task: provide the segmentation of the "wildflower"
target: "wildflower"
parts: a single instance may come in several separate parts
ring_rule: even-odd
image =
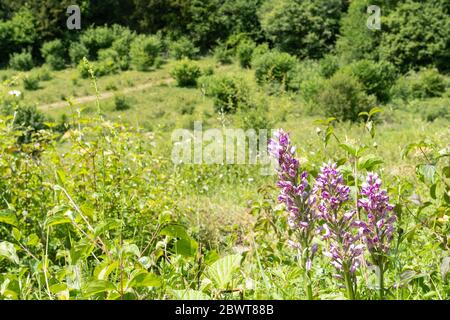
[[[311,205],[315,208],[315,214],[323,222],[319,229],[322,233],[323,239],[329,242],[328,250],[323,254],[331,259],[331,263],[336,269],[338,273],[338,279],[343,279],[350,299],[354,299],[354,294],[356,283],[355,273],[360,264],[360,256],[362,255],[364,246],[358,243],[359,239],[359,235],[353,231],[356,214],[355,210],[346,210],[346,204],[350,198],[350,188],[344,182],[342,174],[338,171],[336,163],[330,163],[321,167],[321,171],[314,183],[310,200]]]
[[[300,171],[300,162],[295,156],[296,148],[292,146],[289,135],[279,128],[274,135],[274,139],[270,139],[268,147],[269,153],[277,160],[278,164],[277,172],[278,176],[278,181],[276,184],[280,190],[278,197],[278,201],[284,203],[288,212],[288,224],[293,230],[297,231],[298,242],[289,241],[289,245],[301,252],[301,260],[302,266],[305,271],[306,282],[305,281],[308,300],[313,298],[310,274],[313,259],[317,249],[317,244],[312,244],[315,226],[315,220],[308,200],[309,196],[308,171]]]
[[[376,265],[380,271],[380,298],[384,297],[384,272],[386,271],[388,262],[387,255],[390,250],[390,245],[393,238],[394,228],[394,223],[396,220],[396,216],[393,212],[393,207],[389,202],[389,197],[385,189],[381,189],[382,182],[378,175],[371,173],[367,174],[366,181],[362,186],[361,197],[358,201],[358,207],[367,213],[367,221],[356,221],[355,224],[359,229],[359,233],[364,241],[370,254],[372,259],[372,263]]]

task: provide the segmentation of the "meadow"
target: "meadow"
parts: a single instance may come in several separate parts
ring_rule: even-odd
[[[42,43],[30,37],[31,50],[19,42],[1,48],[10,50],[0,76],[0,299],[333,299],[450,299],[450,82],[445,50],[433,51],[449,38],[441,33],[441,17],[448,24],[448,13],[430,22],[425,14],[419,22],[434,26],[436,45],[415,53],[395,46],[408,36],[394,30],[399,22],[404,32],[434,32],[408,29],[401,13],[406,10],[436,10],[443,2],[428,5],[413,1],[400,1],[391,5],[386,36],[373,35],[363,57],[361,47],[349,48],[367,35],[366,25],[359,34],[348,26],[366,19],[365,1],[353,1],[336,17],[313,11],[341,36],[312,43],[305,40],[299,48],[292,39],[308,39],[300,30],[286,30],[275,17],[292,6],[299,12],[308,8],[294,5],[301,2],[286,0],[259,5],[258,14],[265,38],[237,30],[223,39],[210,30],[200,39],[172,32],[151,34],[119,25],[90,26],[77,36],[57,37]],[[276,165],[270,168],[263,164],[181,163],[173,162],[173,132],[178,129],[194,130],[194,122],[201,122],[204,130],[267,129],[269,141],[257,154],[269,153]],[[23,20],[29,9],[21,9],[0,23],[0,30]],[[372,58],[374,48],[382,53]],[[214,45],[204,43],[212,36]]]

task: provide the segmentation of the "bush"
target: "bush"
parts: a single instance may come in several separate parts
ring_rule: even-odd
[[[51,73],[49,69],[45,67],[43,67],[37,72],[37,76],[40,81],[48,81],[52,79],[52,77]]]
[[[260,18],[261,26],[268,39],[272,41],[277,49],[302,57],[319,58],[333,48],[336,36],[339,32],[339,23],[343,7],[342,0],[280,0],[276,1],[265,1],[260,11]]]
[[[201,70],[197,64],[187,59],[184,59],[175,65],[173,69],[170,74],[177,82],[177,86],[183,87],[196,86],[197,80],[201,74]]]
[[[10,67],[15,70],[22,71],[26,71],[31,70],[34,66],[33,60],[32,56],[30,52],[23,49],[21,53],[15,53],[10,56],[9,63]]]
[[[83,32],[80,38],[80,42],[88,49],[89,55],[89,59],[97,60],[99,50],[104,49],[110,48],[113,44],[113,42],[122,37],[129,37],[132,33],[128,28],[115,24],[111,26],[106,26],[92,27]]]
[[[120,56],[114,49],[110,48],[108,49],[103,49],[98,52],[99,60],[98,62],[94,64],[96,73],[97,76],[101,76],[111,74],[117,73],[119,70],[119,64]]]
[[[130,32],[123,32],[123,33],[120,38],[116,39],[113,43],[111,48],[117,52],[119,56],[118,63],[121,70],[128,70],[130,67],[131,63],[130,52],[131,44],[137,35],[133,32],[129,31]]]
[[[84,59],[79,61],[77,68],[79,72],[81,77],[85,79],[89,77],[90,76],[89,71],[89,65],[86,63],[85,63]]]
[[[185,37],[183,37],[175,41],[173,41],[170,45],[170,54],[174,59],[179,60],[185,58],[192,59],[198,54],[199,50],[194,45],[191,40]]]
[[[214,57],[217,62],[221,64],[228,64],[232,63],[232,52],[225,43],[220,43],[215,47],[214,52]]]
[[[319,65],[319,69],[320,75],[326,78],[329,78],[333,76],[339,68],[339,60],[336,55],[332,54],[327,54],[320,60]]]
[[[238,109],[238,107],[242,107],[249,104],[249,88],[242,79],[235,76],[223,75],[212,75],[214,76],[202,77],[199,81],[206,95],[213,98],[215,111],[219,113],[235,113]]]
[[[73,42],[70,44],[69,51],[69,55],[72,65],[76,66],[84,57],[88,58],[89,56],[89,51],[84,44],[83,44],[79,42]]]
[[[65,62],[66,51],[65,47],[61,40],[57,39],[56,40],[45,42],[42,47],[41,50],[42,55],[48,65],[54,70],[60,70],[64,68],[66,61]]]
[[[404,100],[417,99],[421,99],[433,97],[440,97],[445,92],[447,85],[444,77],[435,69],[422,69],[418,72],[410,71],[407,75],[400,77],[392,88],[391,93],[394,98],[399,98]]]
[[[35,75],[29,75],[23,78],[23,85],[25,89],[31,91],[38,90],[39,88],[39,77]]]
[[[445,121],[450,121],[450,110],[449,106],[450,100],[449,98],[432,98],[434,99],[420,100],[416,100],[412,101],[411,105],[408,106],[408,112],[414,112],[420,114],[425,121],[432,122],[438,119],[441,119]]]
[[[379,101],[384,102],[388,101],[390,89],[394,83],[397,77],[397,72],[395,66],[386,61],[376,62],[369,60],[361,60],[351,64],[343,69],[355,76],[363,85],[367,93],[375,95]]]
[[[130,109],[130,103],[128,99],[124,96],[120,95],[116,95],[114,99],[115,109],[117,111],[122,111]]]
[[[297,59],[289,54],[276,51],[271,51],[258,57],[252,62],[252,66],[255,71],[256,80],[258,84],[272,84],[279,85],[286,89],[290,88],[290,83],[293,77],[293,71],[295,70],[297,63]]]
[[[133,66],[136,70],[143,71],[149,70],[155,63],[160,53],[161,43],[160,39],[156,36],[148,36],[140,35],[135,38],[131,44],[130,51],[131,62]]]
[[[36,106],[19,106],[16,111],[16,112],[13,124],[15,129],[22,132],[22,135],[18,137],[18,143],[21,144],[28,143],[32,142],[33,135],[38,131],[46,128],[45,121],[45,117],[42,113],[37,110]]]
[[[450,18],[444,7],[443,2],[438,4],[437,1],[432,1],[416,2],[408,1],[401,4],[389,15],[385,19],[380,48],[380,58],[393,62],[402,72],[406,72],[411,69],[420,66],[434,65],[443,70],[448,70],[449,66],[450,52],[449,48],[450,38]]]
[[[8,63],[4,60],[9,58],[11,54],[24,48],[35,45],[38,35],[37,20],[28,6],[22,5],[19,10],[11,10],[14,12],[11,18],[8,18],[8,4],[6,4],[6,9],[3,5],[4,1],[0,1],[0,16],[3,9],[7,10],[3,12],[6,14],[6,19],[3,20],[5,17],[0,17],[0,64]]]
[[[244,40],[239,43],[239,44],[236,49],[236,54],[241,67],[243,68],[247,68],[251,66],[252,56],[254,51],[256,47],[256,45],[253,41],[249,40]]]
[[[338,118],[336,119],[346,121],[344,120],[356,121],[359,119],[358,114],[364,111],[369,111],[375,104],[375,97],[367,95],[364,91],[364,87],[355,77],[343,72],[337,72],[334,76],[326,81],[324,86],[316,97],[317,106],[324,112],[326,116]]]

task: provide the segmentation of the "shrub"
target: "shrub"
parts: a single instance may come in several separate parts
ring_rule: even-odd
[[[367,93],[375,95],[380,101],[385,102],[389,99],[389,95],[390,89],[396,80],[397,74],[396,68],[390,63],[385,61],[377,62],[369,60],[361,60],[351,64],[343,69],[355,76],[363,85]]]
[[[121,95],[116,95],[114,99],[115,109],[117,111],[122,111],[130,109],[130,103],[128,99],[125,96]]]
[[[6,21],[4,16],[0,16],[0,64],[6,63],[5,59],[7,59],[16,51],[34,45],[38,37],[38,27],[37,29],[38,22],[29,7],[25,5],[20,6],[20,10],[12,10],[13,14],[12,17],[8,18],[9,14],[5,13],[9,12],[7,3],[5,8],[3,5],[6,1],[0,1],[0,15],[6,14]],[[6,9],[6,11],[2,10]]]
[[[122,34],[120,38],[116,39],[113,43],[111,48],[117,52],[119,56],[118,63],[121,70],[128,70],[130,67],[131,61],[130,54],[130,50],[131,44],[137,35],[133,32],[129,31],[130,32],[125,32]]]
[[[438,4],[437,1],[427,1],[419,2],[408,1],[401,4],[390,14],[386,17],[382,34],[380,49],[380,57],[393,63],[403,72],[419,66],[435,65],[443,69],[448,70],[448,62],[450,58],[450,52],[449,48],[450,38],[450,18],[444,7],[443,2]]]
[[[130,51],[131,62],[134,68],[141,71],[145,71],[151,68],[155,64],[156,60],[160,53],[161,43],[160,39],[156,36],[148,36],[140,35],[135,38],[131,44]]]
[[[422,69],[417,72],[411,71],[406,75],[399,78],[392,88],[391,93],[394,98],[399,98],[404,100],[417,99],[422,99],[432,97],[440,97],[445,92],[447,85],[444,77],[435,69]]]
[[[91,27],[84,31],[80,38],[80,42],[88,49],[89,55],[88,59],[97,59],[99,50],[109,48],[113,45],[113,42],[122,37],[129,37],[132,33],[128,28],[115,24],[111,26],[107,26]]]
[[[256,78],[258,84],[272,84],[281,85],[284,89],[288,89],[293,76],[292,72],[294,71],[297,64],[297,59],[289,54],[276,51],[271,51],[267,53],[262,55],[257,58],[252,62],[252,66],[255,70],[255,74]]]
[[[16,111],[16,112],[13,124],[15,129],[22,132],[22,135],[18,137],[18,144],[30,143],[32,140],[34,132],[35,133],[38,131],[46,128],[45,121],[45,117],[42,113],[37,110],[36,106],[19,106]]]
[[[333,76],[339,68],[339,60],[337,56],[333,54],[327,54],[320,60],[319,65],[319,71],[322,77],[329,78]]]
[[[22,50],[22,52],[20,53],[15,53],[10,56],[9,64],[12,69],[20,71],[26,71],[31,70],[34,66],[33,59],[31,54],[30,51]]]
[[[228,64],[232,63],[232,52],[228,47],[226,43],[220,43],[215,47],[214,52],[214,57],[217,62],[221,64]]]
[[[194,45],[191,40],[185,37],[183,37],[175,41],[173,41],[170,45],[170,55],[177,60],[184,58],[192,59],[198,54],[199,50]]]
[[[79,72],[81,77],[86,79],[87,78],[90,76],[89,71],[89,66],[88,64],[83,61],[85,60],[80,60],[78,64],[77,68]]]
[[[35,75],[29,75],[23,78],[23,85],[25,89],[31,91],[40,89],[39,88],[39,77]]]
[[[48,81],[52,79],[52,77],[51,73],[49,69],[45,67],[43,67],[37,72],[37,76],[40,81]]]
[[[441,119],[445,121],[450,121],[450,110],[449,106],[450,100],[449,98],[432,98],[434,99],[420,100],[416,100],[412,101],[411,105],[408,106],[408,111],[413,112],[419,113],[425,121],[432,122],[438,119]]]
[[[236,49],[236,54],[241,67],[246,68],[250,67],[251,66],[252,56],[254,51],[256,47],[256,45],[253,41],[249,40],[244,40],[239,43],[239,44]]]
[[[102,76],[104,75],[117,73],[119,70],[119,64],[120,56],[114,49],[110,48],[108,49],[103,49],[98,52],[99,60],[98,62],[94,64],[97,77],[98,76]]]
[[[235,76],[223,75],[212,75],[214,76],[203,77],[199,80],[206,95],[213,98],[215,111],[219,113],[235,113],[240,105],[242,107],[249,104],[249,88],[241,78]]]
[[[343,72],[338,72],[331,78],[326,81],[324,86],[316,97],[317,106],[324,112],[326,116],[335,117],[339,120],[344,120],[356,121],[359,119],[358,114],[364,111],[369,111],[375,104],[375,97],[365,94],[363,85],[353,76]]]
[[[301,57],[319,58],[333,48],[336,36],[339,30],[339,22],[341,15],[343,6],[341,0],[280,0],[278,1],[265,1],[260,11],[260,18],[261,26],[267,38],[273,42],[276,48]]]
[[[65,66],[65,62],[66,50],[64,45],[61,40],[57,39],[56,40],[45,42],[42,47],[41,50],[42,55],[48,65],[54,70],[62,70]]]
[[[201,74],[201,70],[197,64],[187,59],[184,59],[175,65],[175,66],[171,72],[171,76],[177,81],[177,85],[181,87],[185,87],[194,86],[197,84],[197,80]]]
[[[257,45],[253,51],[252,56],[252,61],[255,60],[261,56],[269,52],[270,50],[269,45],[266,43],[262,43],[264,44]]]
[[[69,55],[72,65],[76,66],[84,57],[88,58],[89,56],[89,51],[83,43],[77,42],[73,42],[70,44],[69,51]]]

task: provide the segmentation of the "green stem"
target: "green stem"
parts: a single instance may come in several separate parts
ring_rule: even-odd
[[[306,277],[306,287],[307,299],[309,300],[313,300],[313,298],[312,285],[310,280],[310,276],[309,272],[307,272]]]
[[[384,270],[382,266],[381,265],[379,266],[380,270],[379,288],[379,290],[380,300],[384,300]]]
[[[347,292],[347,298],[350,300],[355,300],[355,296],[354,292],[353,285],[350,272],[346,270],[344,270],[344,276],[345,284]]]

